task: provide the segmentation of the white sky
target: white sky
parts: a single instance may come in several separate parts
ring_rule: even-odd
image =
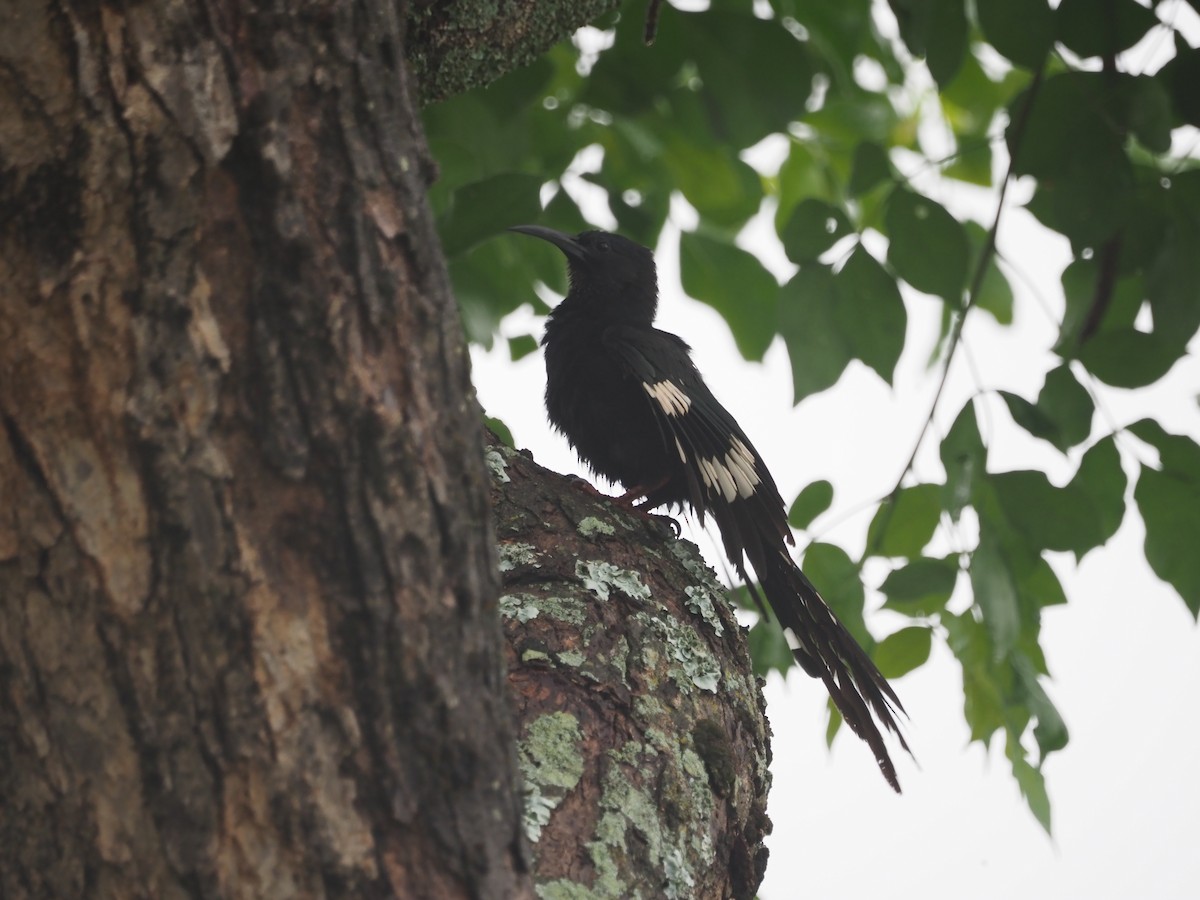
[[[1200,896],[1200,631],[1177,595],[1154,576],[1143,559],[1141,522],[1132,504],[1118,535],[1075,567],[1070,556],[1050,556],[1071,603],[1044,612],[1042,644],[1054,679],[1045,684],[1070,729],[1071,741],[1045,767],[1054,820],[1054,839],[1046,837],[1019,795],[999,738],[990,754],[969,742],[962,711],[961,670],[943,643],[936,642],[930,663],[895,683],[911,719],[906,733],[921,766],[897,757],[904,796],[894,796],[879,774],[868,749],[847,732],[829,753],[824,746],[826,693],[820,684],[797,672],[787,682],[773,674],[766,691],[774,737],[771,860],[760,895],[765,900],[873,897],[930,900],[1053,898],[1192,900]],[[939,300],[908,294],[908,341],[892,388],[855,362],[834,388],[791,407],[791,374],[783,342],[777,338],[761,366],[741,361],[723,319],[679,290],[673,248],[660,256],[660,327],[684,336],[715,394],[730,408],[767,461],[787,502],[813,479],[826,478],[835,486],[834,508],[815,522],[815,531],[855,553],[862,545],[871,511],[852,512],[888,493],[907,459],[932,399],[937,373],[926,368],[940,318]],[[1065,242],[1041,229],[1021,210],[1007,212],[999,250],[1026,278],[1009,277],[1017,296],[1015,326],[1001,329],[984,313],[972,313],[959,359],[915,470],[918,480],[942,481],[936,443],[966,399],[979,388],[1012,390],[1032,400],[1056,360],[1050,352],[1063,302],[1057,277],[1068,260]],[[512,364],[502,341],[492,353],[473,349],[474,379],[486,410],[504,420],[540,463],[561,472],[585,473],[562,438],[550,432],[540,401],[545,379],[540,352]],[[1093,422],[1093,440],[1144,416],[1155,416],[1168,430],[1200,440],[1200,362],[1194,350],[1152,389],[1130,392],[1096,385],[1103,411]],[[1076,464],[1012,424],[1002,400],[991,397],[980,420],[993,469],[1045,468],[1060,485]],[[990,222],[995,200],[969,189],[920,183],[954,212]],[[746,244],[778,271],[786,269],[770,229],[759,223]],[[527,306],[504,323],[505,334],[541,333]],[[887,611],[867,617],[878,638],[908,621]],[[725,571],[714,537],[692,535],[720,573]],[[1132,485],[1135,458],[1154,459],[1127,440],[1120,449]],[[681,206],[671,219],[688,228],[690,211]],[[1010,205],[1029,197],[1020,185],[1010,193]],[[661,248],[672,248],[678,232],[670,228]]]

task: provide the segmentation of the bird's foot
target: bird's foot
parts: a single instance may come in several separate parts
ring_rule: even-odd
[[[679,522],[670,516],[651,512],[642,505],[637,505],[637,501],[644,499],[648,494],[662,486],[667,480],[649,487],[637,486],[616,497],[605,494],[585,479],[578,476],[569,476],[577,488],[597,499],[608,501],[634,516],[648,522],[656,524],[666,524],[676,538],[681,536],[682,530]]]

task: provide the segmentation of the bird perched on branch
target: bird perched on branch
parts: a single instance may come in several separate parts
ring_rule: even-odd
[[[895,769],[876,719],[908,749],[894,717],[904,710],[892,688],[789,555],[787,544],[794,544],[782,498],[759,453],[728,411],[716,400],[690,358],[690,348],[681,338],[653,327],[659,294],[652,251],[624,237],[600,231],[587,231],[575,236],[531,224],[510,229],[554,243],[568,259],[570,288],[564,300],[550,313],[543,340],[547,370],[546,407],[551,421],[594,472],[625,487],[618,501],[647,510],[663,505],[690,506],[702,525],[707,514],[717,522],[728,558],[753,591],[744,563],[748,560],[778,621],[792,632],[798,644],[792,653],[806,673],[822,680],[849,728],[869,745],[889,785],[900,791]]]

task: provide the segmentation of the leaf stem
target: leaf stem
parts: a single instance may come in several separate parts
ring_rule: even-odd
[[[1031,110],[1042,83],[1045,66],[1044,62],[1035,71],[1026,95],[1025,101],[1012,127],[1011,153],[1007,170],[1000,187],[995,216],[987,234],[973,273],[965,304],[957,313],[951,331],[939,381],[932,401],[910,455],[896,483],[883,502],[886,506],[880,528],[876,530],[874,539],[868,542],[858,565],[876,552],[895,507],[895,501],[907,477],[914,467],[917,456],[931,425],[941,400],[962,334],[967,315],[976,302],[989,266],[995,253],[997,235],[1005,203],[1008,188],[1015,176],[1015,166]]]

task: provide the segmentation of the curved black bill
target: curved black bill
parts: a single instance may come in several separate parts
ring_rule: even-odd
[[[582,259],[584,255],[584,250],[573,236],[550,228],[534,225],[517,225],[506,229],[510,231],[525,234],[545,240],[557,246],[569,259]]]

